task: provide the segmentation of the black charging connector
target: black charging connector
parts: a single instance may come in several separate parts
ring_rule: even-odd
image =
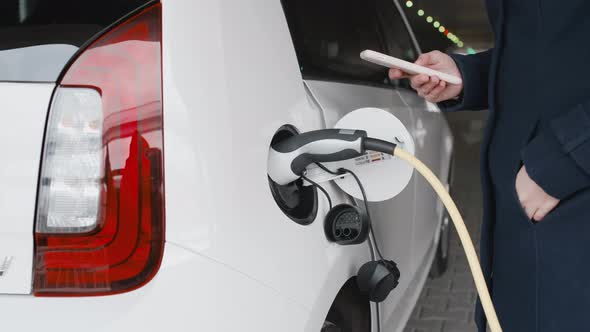
[[[341,237],[345,232],[350,236],[352,233],[350,225],[358,225],[352,214],[356,213],[366,226],[364,238],[360,243],[366,241],[373,232],[374,243],[377,254],[377,260],[373,260],[362,265],[357,274],[357,284],[362,293],[367,295],[368,299],[373,302],[379,303],[385,300],[393,289],[398,286],[401,273],[394,261],[384,259],[376,239],[371,220],[366,192],[358,176],[353,172],[347,169],[342,168],[335,172],[318,163],[318,166],[325,171],[334,175],[342,175],[346,173],[350,174],[355,180],[359,186],[363,197],[363,201],[366,213],[357,207],[346,205],[340,205],[333,208],[328,214],[326,218],[325,227],[326,236],[334,242],[345,244],[354,244],[357,242],[345,242],[348,238],[342,239],[345,241],[336,241],[330,238],[330,234],[335,239],[337,234]],[[394,144],[380,140],[368,139],[368,145],[373,150],[378,150],[382,152],[389,151],[393,153],[396,147]],[[347,212],[351,215],[346,216]],[[355,221],[351,223],[351,219]]]
[[[363,147],[364,149],[373,151],[380,152],[392,155],[394,155],[397,145],[393,143],[386,141],[378,139],[368,137],[363,139]]]
[[[363,243],[367,240],[369,233],[369,223],[366,214],[360,209],[358,207],[347,204],[342,204],[336,206],[330,210],[326,216],[324,224],[324,229],[326,237],[331,241],[343,245],[350,245]]]

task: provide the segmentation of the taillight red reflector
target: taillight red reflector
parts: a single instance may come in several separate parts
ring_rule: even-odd
[[[164,250],[163,135],[161,54],[161,4],[156,4],[145,9],[107,32],[77,56],[61,80],[54,98],[61,98],[67,101],[53,103],[46,135],[37,208],[34,289],[35,296],[74,296],[115,294],[136,289],[151,280],[158,270]],[[88,110],[98,106],[102,110],[102,119],[96,120]],[[93,153],[77,151],[75,146],[97,146]]]

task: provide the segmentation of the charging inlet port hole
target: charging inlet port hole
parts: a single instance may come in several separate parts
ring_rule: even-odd
[[[324,227],[326,237],[332,242],[335,242],[342,245],[348,245],[359,244],[365,242],[369,233],[369,222],[365,213],[360,209],[358,207],[346,204],[340,204],[342,205],[335,206],[326,216]]]
[[[286,185],[280,185],[276,183],[268,176],[269,185],[272,195],[277,205],[285,215],[295,222],[301,225],[309,225],[315,220],[318,210],[318,196],[317,189],[313,186],[304,186],[302,178]],[[277,130],[272,139],[271,144],[272,145],[299,134],[296,128],[291,125],[284,125]]]

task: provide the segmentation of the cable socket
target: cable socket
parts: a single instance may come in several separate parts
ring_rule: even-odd
[[[336,206],[329,211],[325,219],[324,228],[326,236],[330,241],[343,245],[351,245],[363,243],[367,240],[369,233],[369,220],[366,214],[360,209],[358,207],[347,204],[342,204]]]

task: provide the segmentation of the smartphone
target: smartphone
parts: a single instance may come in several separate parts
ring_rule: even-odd
[[[448,83],[457,85],[462,83],[462,79],[458,77],[444,73],[406,61],[371,50],[366,50],[361,52],[360,57],[364,60],[379,65],[389,68],[397,68],[409,74],[424,74],[430,76],[435,76]]]

